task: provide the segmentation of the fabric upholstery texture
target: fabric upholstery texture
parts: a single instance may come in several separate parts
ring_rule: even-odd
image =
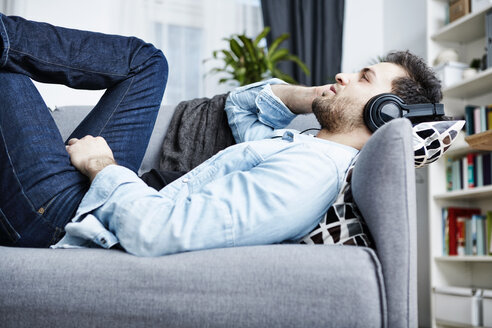
[[[0,317],[4,327],[253,327],[382,327],[383,299],[381,268],[373,250],[358,247],[281,245],[209,250],[154,258],[138,258],[120,251],[95,249],[77,250],[24,249],[0,247],[2,262],[0,269]]]

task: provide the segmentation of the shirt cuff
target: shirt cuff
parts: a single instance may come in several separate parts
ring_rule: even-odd
[[[258,120],[264,124],[272,127],[276,129],[281,129],[288,125],[296,116],[296,114],[292,113],[279,97],[276,96],[273,92],[270,84],[266,84],[263,88],[259,93],[255,101],[257,109],[258,116]]]
[[[141,181],[134,172],[122,166],[114,165],[109,165],[98,173],[92,183],[88,191],[82,200],[78,208],[75,216],[72,220],[72,222],[78,222],[83,219],[85,215],[102,206],[109,198],[117,187],[125,183],[136,182]]]

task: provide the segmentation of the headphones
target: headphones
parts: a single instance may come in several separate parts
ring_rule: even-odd
[[[386,123],[393,119],[403,117],[411,120],[414,118],[428,118],[432,120],[439,117],[444,116],[444,108],[443,104],[433,104],[431,103],[407,105],[401,98],[394,94],[388,93],[385,93],[372,97],[365,106],[364,111],[364,120],[366,125],[372,133],[373,132]]]

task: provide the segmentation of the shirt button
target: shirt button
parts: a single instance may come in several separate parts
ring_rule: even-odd
[[[106,239],[104,237],[100,239],[100,241],[103,245],[107,243]]]
[[[187,178],[183,178],[182,182],[184,183],[188,183],[189,181],[189,179]]]

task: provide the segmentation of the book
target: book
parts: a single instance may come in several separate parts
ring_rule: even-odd
[[[487,124],[488,130],[491,130],[492,128],[492,105],[488,105],[486,109],[487,113]]]
[[[450,157],[446,158],[445,167],[446,165],[446,189],[447,191],[451,191],[453,190],[452,177],[452,165],[453,161]]]
[[[458,170],[459,178],[459,189],[465,189],[465,185],[464,180],[466,172],[466,165],[465,158],[460,159],[462,160],[458,160],[459,164],[459,172]]]
[[[470,220],[466,217],[459,217],[456,219],[457,237],[457,255],[461,256],[465,255],[466,237],[466,222]]]
[[[477,107],[473,105],[468,105],[466,106],[465,107],[465,115],[466,125],[465,127],[466,135],[470,135],[474,134],[474,109]]]
[[[443,234],[442,243],[442,254],[445,256],[449,255],[449,247],[448,249],[449,242],[448,235],[449,237],[448,228],[448,219],[447,221],[448,213],[447,208],[442,208],[442,236]],[[491,213],[491,218],[492,216],[492,211]]]
[[[485,132],[487,129],[487,119],[486,108],[485,106],[481,106],[480,109],[480,116],[481,128],[480,132]]]
[[[482,215],[474,215],[475,219],[476,227],[475,226],[476,234],[476,255],[481,256],[487,255],[486,254],[486,226],[485,228],[486,221],[486,217]]]
[[[447,207],[448,216],[447,214],[448,228],[448,244],[449,252],[448,250],[450,256],[457,255],[457,225],[456,221],[458,217],[469,217],[475,214],[480,214],[481,212],[480,208],[473,208],[451,207]]]
[[[474,157],[475,159],[475,167],[474,165],[475,171],[475,176],[474,174],[475,180],[475,187],[480,187],[484,186],[484,181],[483,162],[483,156],[482,154],[478,154]]]
[[[468,182],[465,185],[469,188],[474,188],[475,186],[475,179],[474,175],[475,167],[475,154],[471,153],[468,153],[466,157],[467,168],[466,173],[466,180],[464,177],[464,180]]]
[[[472,226],[473,222],[471,218],[472,217],[468,217],[466,223],[466,228],[465,226],[466,231],[465,232],[466,236],[465,245],[465,255],[473,255],[473,231]]]
[[[490,153],[486,153],[482,155],[483,162],[482,166],[483,168],[483,181],[484,185],[488,185],[492,184],[491,178],[492,176],[491,159],[491,155]]]
[[[452,186],[453,190],[459,190],[461,189],[460,178],[460,160],[454,160],[452,163]]]
[[[463,190],[469,189],[469,180],[468,176],[469,170],[468,157],[466,156],[461,159],[461,172],[462,170],[461,179],[461,185]],[[473,168],[472,166],[472,170],[473,172]]]
[[[487,224],[486,222],[487,230],[487,240],[488,250],[488,254],[492,254],[492,211],[488,211],[486,217]]]
[[[480,123],[481,115],[481,111],[480,107],[476,106],[473,111],[474,129],[474,134],[480,133],[481,131],[481,121]]]

